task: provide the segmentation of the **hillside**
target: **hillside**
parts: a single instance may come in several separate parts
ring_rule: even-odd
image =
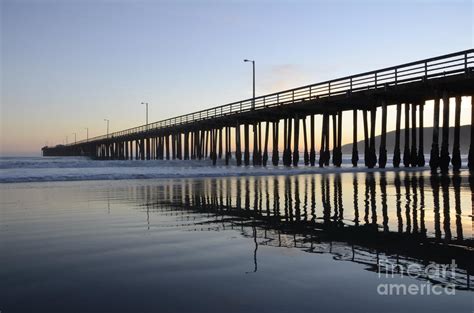
[[[469,149],[470,139],[470,125],[464,125],[460,127],[460,146],[461,154],[467,154]],[[433,127],[424,127],[424,153],[429,154],[431,147],[432,141],[432,137]],[[389,154],[393,152],[395,140],[395,131],[387,132],[387,151]],[[452,150],[454,136],[454,127],[450,127],[449,146],[449,150],[451,154]],[[352,154],[352,142],[351,144],[342,145],[342,154]],[[360,154],[364,154],[364,143],[363,138],[357,138],[362,140],[358,141],[358,150]],[[401,130],[400,135],[401,144],[400,145],[401,152],[403,153],[404,143],[404,130]],[[378,151],[380,142],[380,135],[375,137],[377,155]],[[440,127],[440,133],[439,144],[441,148],[441,136],[442,130]],[[419,141],[418,130],[417,132],[417,150],[418,148],[418,139]],[[410,134],[410,140],[411,138],[411,132]],[[411,148],[411,142],[410,145]]]

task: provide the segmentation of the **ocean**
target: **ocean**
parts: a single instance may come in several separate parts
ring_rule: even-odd
[[[0,312],[411,312],[471,312],[473,305],[473,243],[472,239],[474,182],[465,167],[459,174],[433,175],[426,169],[377,170],[355,169],[349,165],[350,156],[345,156],[345,165],[339,169],[329,168],[242,167],[222,165],[212,166],[209,161],[95,161],[84,158],[0,158]]]

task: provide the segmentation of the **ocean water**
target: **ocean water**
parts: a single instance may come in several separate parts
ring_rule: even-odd
[[[465,168],[458,175],[433,176],[426,170],[357,171],[347,166],[337,169],[300,168],[296,169],[210,166],[208,161],[93,161],[81,158],[2,158],[0,165],[0,312],[412,312],[471,312],[473,308],[473,243],[472,239],[474,182]],[[447,267],[454,262],[456,267]]]
[[[83,157],[0,157],[0,183],[29,182],[64,181],[107,180],[134,179],[152,179],[175,178],[244,176],[252,175],[257,176],[269,175],[318,174],[341,172],[379,172],[381,169],[365,169],[363,165],[363,156],[360,156],[359,168],[352,168],[351,155],[343,155],[343,163],[341,168],[327,167],[323,168],[304,166],[302,154],[299,162],[300,166],[296,168],[288,168],[282,165],[275,167],[271,165],[265,167],[261,166],[255,167],[236,166],[233,159],[228,167],[224,164],[224,160],[218,160],[217,165],[212,167],[210,160],[150,160],[146,161],[136,160],[114,160],[98,161]],[[389,154],[386,171],[394,171],[391,167],[392,158]],[[402,169],[397,171],[420,171],[419,168]],[[467,165],[467,156],[463,154],[462,159],[464,165]],[[428,161],[428,155],[424,157]]]

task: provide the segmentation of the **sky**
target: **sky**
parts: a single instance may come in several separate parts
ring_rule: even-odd
[[[256,94],[261,95],[285,89],[467,49],[473,48],[474,1],[429,1],[425,0],[379,1],[159,1],[1,0],[1,60],[0,155],[39,155],[42,146],[64,143],[67,137],[69,141],[85,139],[87,127],[91,138],[106,133],[106,119],[110,119],[110,132],[145,124],[145,102],[149,102],[149,118],[150,122],[252,97],[252,68],[242,60],[247,58],[256,60]],[[470,124],[469,98],[463,98],[463,124]],[[394,128],[391,118],[388,129]]]

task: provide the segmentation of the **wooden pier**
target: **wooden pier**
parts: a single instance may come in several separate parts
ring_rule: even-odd
[[[286,166],[298,166],[300,156],[300,138],[303,139],[303,154],[304,164],[310,166],[342,166],[342,151],[343,113],[352,113],[353,121],[352,125],[353,135],[352,165],[357,166],[359,162],[359,153],[357,145],[358,116],[362,114],[364,141],[364,165],[369,168],[378,167],[385,168],[387,164],[387,153],[386,140],[388,106],[396,106],[396,135],[393,151],[393,166],[417,167],[425,165],[423,142],[424,105],[426,101],[434,100],[433,125],[434,129],[429,164],[432,170],[448,171],[451,166],[456,172],[462,165],[459,145],[461,96],[471,96],[471,135],[468,166],[470,170],[474,170],[474,129],[472,125],[474,118],[473,102],[474,88],[474,48],[459,52],[350,76],[261,96],[228,104],[69,144],[42,148],[43,156],[87,156],[97,159],[143,160],[160,159],[178,159],[183,160],[209,158],[215,165],[218,159],[224,159],[227,165],[233,157],[237,165],[267,166],[270,160],[276,167],[280,162],[280,143],[283,148],[281,162]],[[449,137],[449,117],[451,113],[449,102],[454,97],[454,141],[450,148]],[[375,147],[375,130],[378,122],[381,126],[381,139],[379,148]],[[400,143],[402,112],[404,116],[404,145],[402,154]],[[320,146],[317,154],[316,130],[318,126],[321,131]],[[323,116],[321,124],[316,126],[315,119],[317,115]],[[381,112],[381,119],[377,118],[377,112]],[[267,148],[271,142],[272,152]]]

